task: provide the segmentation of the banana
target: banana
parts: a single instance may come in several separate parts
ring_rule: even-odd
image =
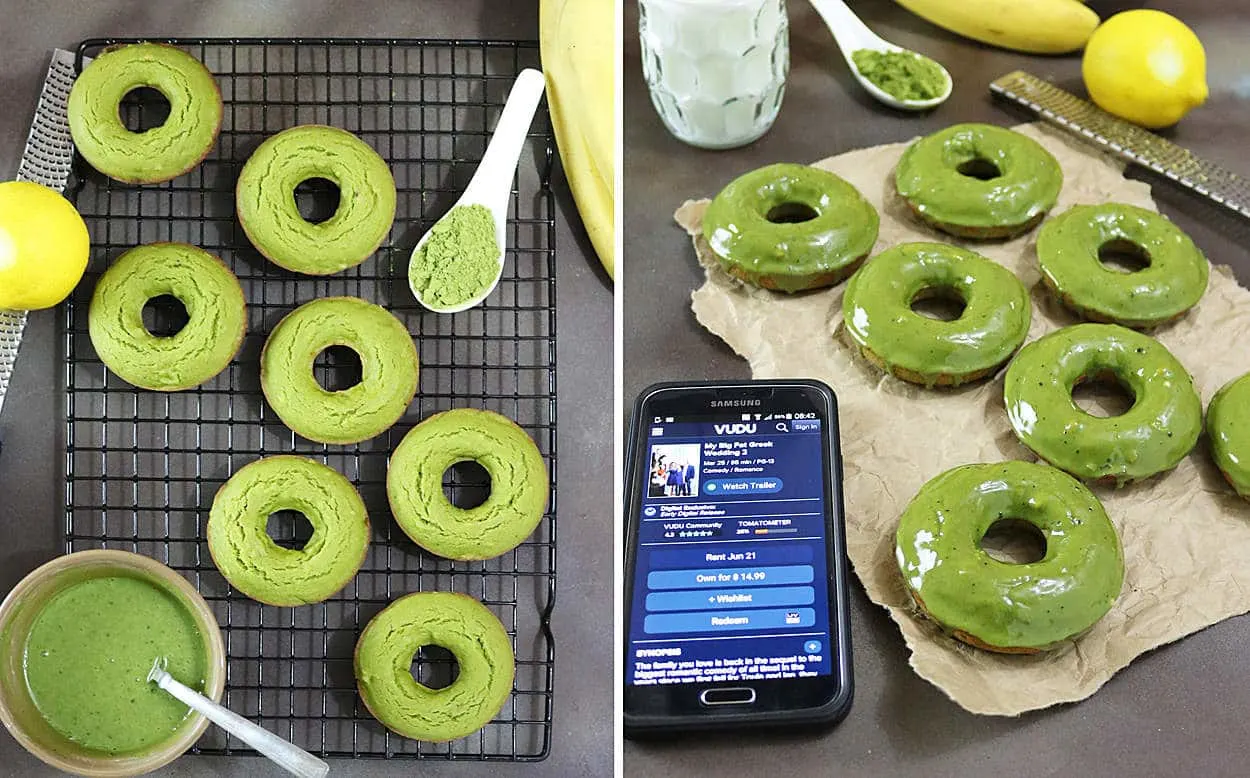
[[[924,19],[947,30],[984,43],[1007,49],[1038,54],[1060,54],[1081,50],[1100,21],[1096,13],[1077,0],[922,0],[895,0],[898,4]]]
[[[614,239],[616,42],[616,10],[614,0],[540,0],[540,37],[542,61],[548,84],[548,102],[563,166],[584,224],[602,264],[613,278],[615,268]]]

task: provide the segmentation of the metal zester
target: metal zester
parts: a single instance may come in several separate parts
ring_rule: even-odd
[[[53,54],[16,178],[39,183],[63,192],[70,174],[73,156],[73,149],[67,118],[67,105],[69,93],[75,78],[73,52],[57,49]],[[26,322],[26,312],[0,310],[0,410],[2,410]]]
[[[992,82],[989,88],[993,94],[1020,104],[1037,113],[1044,119],[1067,129],[1121,157],[1155,172],[1250,219],[1250,183],[1241,177],[1155,134],[1122,120],[1044,80],[1022,71],[1015,71]]]

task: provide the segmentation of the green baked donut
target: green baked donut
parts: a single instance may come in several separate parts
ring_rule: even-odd
[[[352,296],[318,299],[301,306],[281,320],[267,339],[261,355],[261,389],[270,405],[285,425],[304,438],[326,444],[352,444],[377,436],[400,420],[416,393],[419,368],[416,346],[404,325],[383,308]],[[319,384],[312,371],[317,355],[334,345],[352,349],[360,357],[362,372],[361,382],[344,390],[328,391]]]
[[[88,317],[88,330],[94,348],[105,365],[124,380],[140,388],[159,391],[175,391],[193,388],[211,379],[227,367],[240,348],[245,334],[247,317],[243,293],[235,276],[218,258],[196,247],[177,243],[156,243],[131,249],[118,258],[99,279],[91,299]],[[187,310],[188,322],[175,335],[164,337],[153,335],[143,324],[143,308],[151,299],[167,295],[177,298]]]
[[[972,251],[939,243],[910,243],[897,245],[871,259],[850,279],[843,300],[843,319],[848,335],[866,359],[903,380],[928,386],[955,386],[987,376],[1008,360],[1024,341],[1029,329],[1031,310],[1028,294],[1021,282],[1006,268]],[[934,320],[915,312],[911,304],[927,297],[946,297],[960,300],[965,306],[960,317],[951,321]]]
[[[355,577],[369,548],[370,526],[364,504],[352,483],[332,468],[303,457],[284,455],[265,458],[251,463],[234,473],[214,497],[207,526],[208,549],[219,571],[232,586],[254,600],[271,605],[292,606],[322,602],[343,588]],[[271,514],[285,510],[297,511],[311,523],[313,533],[301,550],[287,549],[276,544],[265,529]]]
[[[549,494],[549,480],[543,455],[525,431],[507,418],[493,412],[463,408],[434,415],[409,431],[392,455],[387,476],[387,494],[397,524],[414,543],[441,557],[459,560],[482,560],[496,557],[516,547],[531,534],[544,515]],[[490,475],[490,495],[484,503],[472,509],[461,509],[448,501],[442,487],[444,473],[453,465],[468,461],[478,462]]]
[[[1154,212],[1126,204],[1111,203],[1100,205],[1077,205],[1044,224],[1037,237],[1037,252],[1043,280],[1065,305],[1087,319],[1133,327],[1151,327],[1178,318],[1199,301],[1206,289],[1210,264],[1188,236],[1166,218]],[[1099,261],[1099,251],[1105,247],[1124,248],[1140,254],[1148,261],[1148,267],[1128,274],[1111,269]]]
[[[1080,478],[1120,485],[1171,469],[1194,447],[1202,425],[1202,405],[1187,371],[1161,343],[1139,332],[1111,324],[1079,324],[1055,331],[1023,347],[1006,372],[1004,398],[1011,426],[1021,441],[1044,460]],[[1073,402],[1073,388],[1084,381],[1117,381],[1134,401],[1132,407],[1123,414],[1106,418],[1090,415]]]
[[[1207,409],[1206,427],[1211,443],[1212,455],[1218,467],[1239,495],[1250,500],[1250,372],[1227,383],[1214,395]]]
[[[462,594],[438,592],[418,592],[403,597],[390,604],[368,623],[355,647],[354,666],[358,689],[367,708],[380,723],[399,735],[416,740],[442,742],[464,737],[481,729],[501,711],[512,691],[516,663],[510,637],[497,617],[476,599]],[[448,686],[435,690],[415,681],[411,669],[417,650],[433,644],[452,653],[459,667],[459,676]]]
[[[1052,467],[1019,461],[967,465],[951,469],[927,482],[904,510],[896,535],[896,558],[905,584],[914,601],[930,618],[961,641],[989,650],[1010,653],[1034,653],[1084,633],[1110,609],[1120,593],[1124,575],[1123,553],[1117,533],[1097,498],[1077,480]],[[1045,555],[1037,562],[1022,564],[998,561],[983,550],[980,543],[995,522],[1014,519],[1033,524],[1045,540]]]
[[[938,229],[958,237],[977,239],[1000,239],[1014,236],[1033,228],[1056,203],[1063,181],[1063,172],[1054,157],[1037,142],[1017,132],[990,124],[958,124],[913,142],[902,155],[895,171],[896,189],[920,218]]]
[[[311,275],[330,275],[362,263],[382,244],[390,230],[396,210],[396,188],[390,169],[376,151],[348,131],[326,126],[310,125],[289,128],[267,139],[253,152],[239,175],[236,190],[237,216],[250,242],[264,256],[284,269]],[[336,211],[328,220],[318,223],[306,221],[298,211],[294,195],[297,186],[313,178],[325,178],[340,188],[340,199]]]
[[[879,215],[853,185],[831,172],[803,165],[781,163],[750,171],[731,182],[710,202],[703,219],[703,236],[725,271],[755,286],[786,292],[796,292],[830,286],[849,276],[870,252],[878,237]]]
[[[208,154],[215,142],[222,122],[222,98],[212,75],[198,60],[179,49],[164,44],[138,43],[106,50],[85,67],[75,81],[68,98],[67,113],[72,139],[79,153],[94,169],[116,180],[129,183],[156,183],[170,180],[195,168]],[[130,132],[122,122],[119,107],[126,94],[143,86],[160,92],[170,104],[169,116],[162,125],[142,132]]]

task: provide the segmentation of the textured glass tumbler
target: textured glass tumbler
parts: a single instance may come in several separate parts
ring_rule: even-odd
[[[789,67],[788,22],[784,0],[639,0],[641,45],[644,73],[653,103],[668,130],[679,139],[694,146],[711,149],[725,149],[744,145],[761,137],[771,127],[780,108]]]

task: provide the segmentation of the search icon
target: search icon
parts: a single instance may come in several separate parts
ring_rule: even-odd
[[[784,422],[780,422],[775,425],[776,430],[780,432],[787,433],[789,432],[788,425]]]

